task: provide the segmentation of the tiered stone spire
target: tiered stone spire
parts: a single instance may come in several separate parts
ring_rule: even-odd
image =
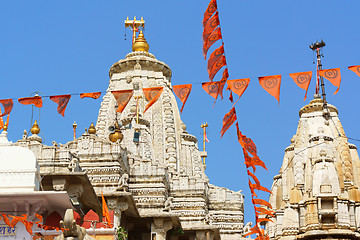
[[[360,237],[360,195],[359,191],[360,183],[360,163],[356,146],[348,142],[338,116],[338,110],[328,103],[327,113],[324,112],[322,99],[315,99],[299,111],[300,119],[296,134],[291,140],[290,146],[285,149],[283,164],[278,175],[274,177],[270,201],[275,211],[274,223],[267,223],[267,230],[271,239],[323,239],[327,238],[336,239],[356,239]],[[330,113],[330,117],[325,116]]]

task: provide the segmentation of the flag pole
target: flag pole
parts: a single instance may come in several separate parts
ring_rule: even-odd
[[[322,39],[321,42],[316,42],[312,44],[309,46],[311,50],[316,51],[317,57],[317,86],[318,86],[319,77],[320,79],[322,93],[323,105],[323,110],[324,116],[327,120],[329,117],[329,112],[327,108],[327,103],[326,99],[325,86],[324,80],[322,76],[319,76],[319,71],[322,70],[321,56],[322,58],[323,56],[320,51],[325,46],[327,45],[325,43]],[[319,89],[317,87],[316,92],[315,96],[320,98],[320,96]]]
[[[203,130],[203,152],[207,151],[206,150],[206,129],[208,126],[207,122],[202,124],[201,123],[201,127]],[[203,163],[206,169],[205,159],[207,159],[205,158],[207,157],[203,156]]]

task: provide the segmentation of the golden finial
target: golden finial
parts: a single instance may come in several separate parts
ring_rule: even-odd
[[[8,130],[8,125],[5,121],[4,127],[3,125],[3,130],[6,131]]]
[[[123,134],[122,134],[119,126],[117,122],[115,124],[115,131],[109,135],[109,139],[111,142],[115,142],[119,140],[120,143],[123,139]]]
[[[94,123],[91,123],[90,128],[89,126],[88,133],[91,134],[95,134],[96,133],[96,129],[95,128]]]
[[[33,125],[30,130],[32,134],[38,134],[40,131],[40,129],[37,123],[37,121],[36,119]]]
[[[207,123],[203,123],[202,125],[201,123],[201,127],[203,130],[203,151],[202,153],[204,154],[201,154],[203,159],[203,163],[206,169],[206,167],[205,160],[207,155],[206,150],[206,141],[208,141],[207,138],[206,133],[206,129],[208,126],[208,124]]]
[[[133,32],[132,43],[134,43],[136,38],[136,32],[138,32],[140,27],[144,28],[145,26],[145,22],[142,16],[141,19],[142,20],[137,20],[135,16],[133,20],[129,20],[129,17],[127,17],[127,19],[125,21],[125,28],[127,27],[131,29]]]
[[[132,46],[132,51],[134,52],[143,51],[148,52],[149,50],[149,45],[144,37],[143,31],[140,31],[139,35],[138,36]]]

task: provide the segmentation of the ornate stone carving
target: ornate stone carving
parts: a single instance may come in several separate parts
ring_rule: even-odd
[[[84,240],[95,240],[87,234],[85,228],[81,227],[80,226],[76,224],[76,222],[74,218],[73,211],[72,209],[67,209],[64,218],[64,222],[62,219],[60,222],[60,227],[64,229],[62,234],[54,238],[56,240],[63,240],[67,239],[69,240],[73,239]]]

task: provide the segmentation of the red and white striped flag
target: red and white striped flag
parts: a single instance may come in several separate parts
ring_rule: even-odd
[[[209,142],[208,137],[207,139],[206,127],[205,129],[205,135],[204,133],[205,137],[205,141],[208,142]]]

